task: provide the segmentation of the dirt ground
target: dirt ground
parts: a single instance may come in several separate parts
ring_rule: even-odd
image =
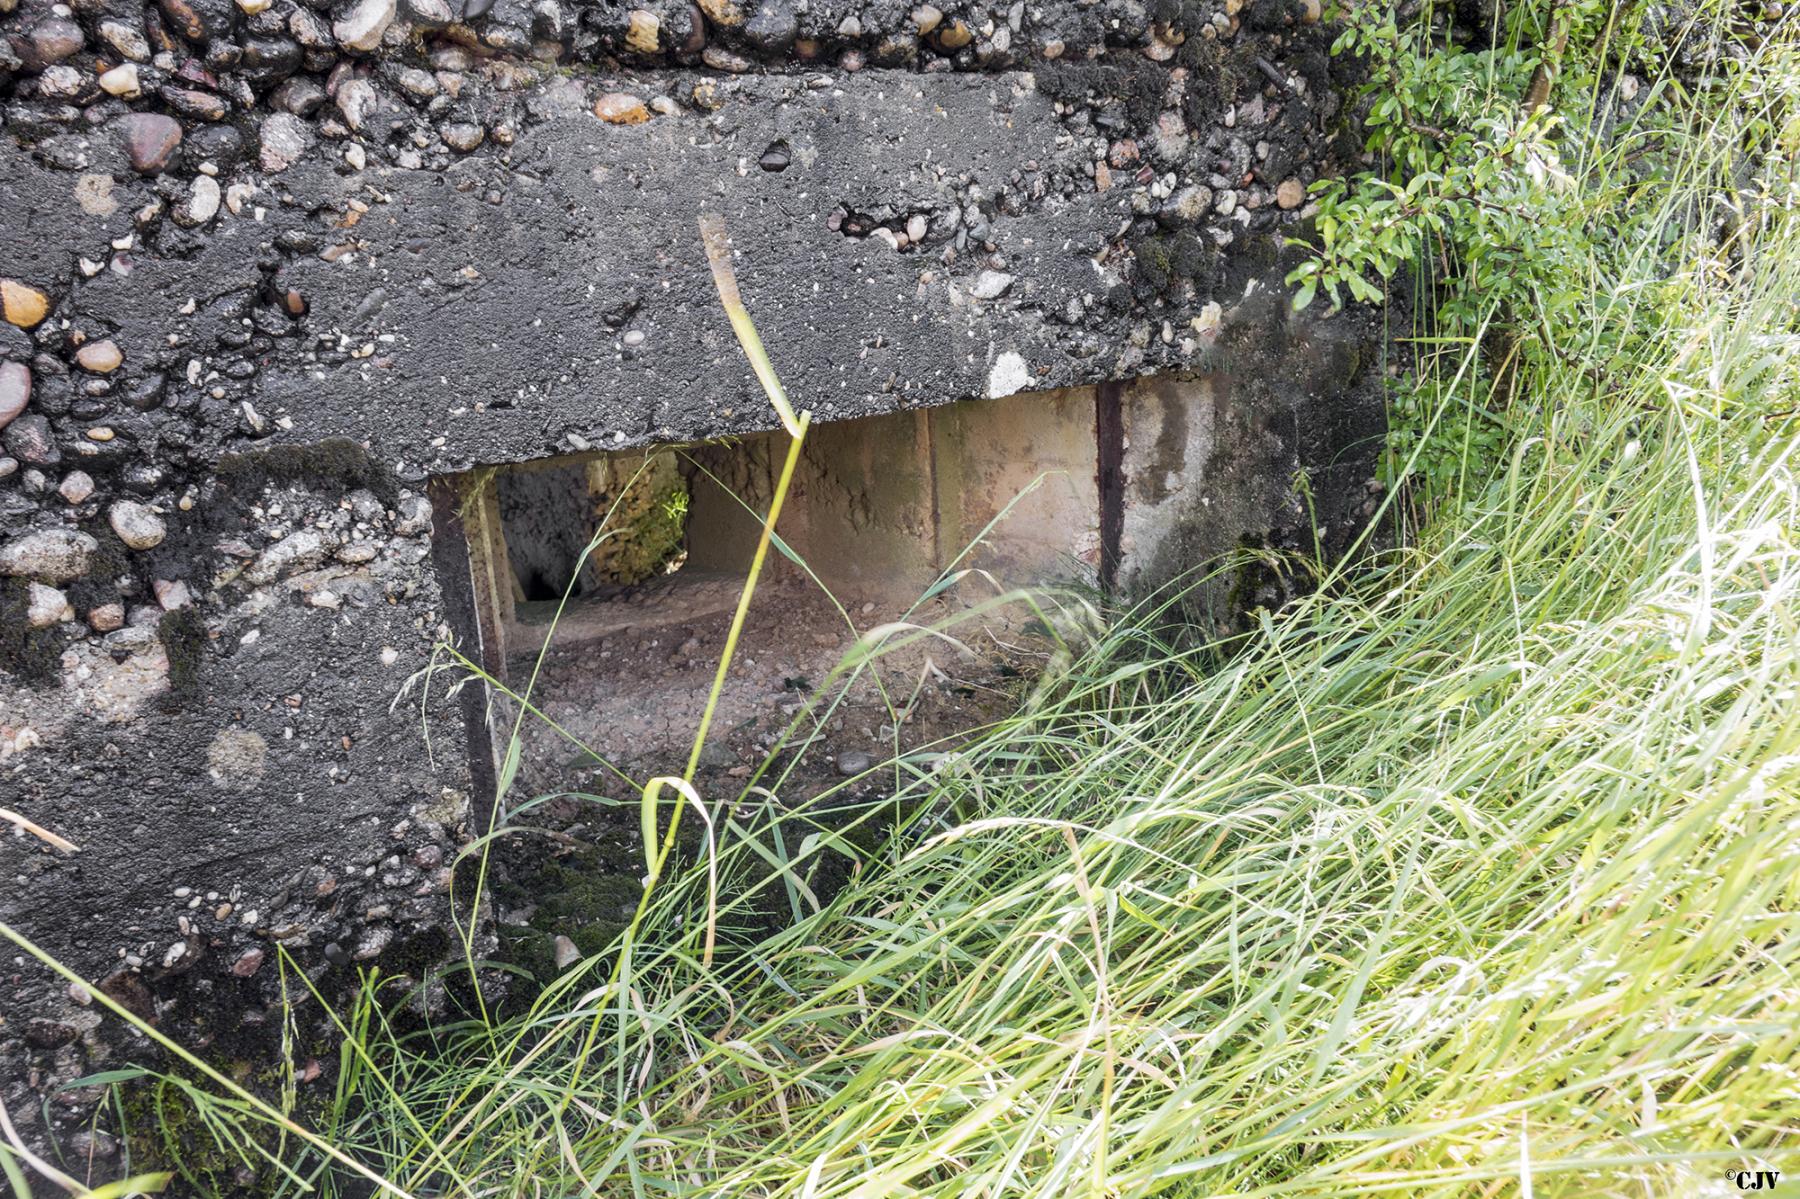
[[[520,613],[528,635],[511,639],[524,649],[509,663],[509,678],[521,692],[529,684],[537,713],[521,723],[522,767],[508,801],[509,821],[533,832],[500,842],[500,921],[514,959],[542,976],[561,936],[583,952],[596,952],[635,902],[642,865],[638,809],[640,784],[657,775],[682,775],[703,712],[741,586],[741,578],[684,571],[647,584],[572,600],[540,656],[554,605],[526,605]],[[1031,610],[1019,604],[973,613],[984,594],[956,589],[917,606],[851,596],[841,609],[812,582],[780,571],[757,591],[694,780],[705,802],[738,803],[752,783],[775,793],[752,800],[797,809],[835,788],[826,806],[878,799],[892,791],[893,774],[874,768],[895,756],[930,747],[950,748],[969,731],[1009,714],[1043,668],[1053,644]],[[947,636],[912,637],[902,629],[860,674],[834,673],[864,634],[901,621],[942,630]]]
[[[730,777],[746,777],[811,700],[820,708],[839,700],[829,718],[804,730],[817,735],[805,755],[854,775],[860,754],[876,760],[982,724],[1008,711],[1018,698],[1022,678],[1034,674],[1047,649],[1026,628],[1030,614],[1015,608],[971,618],[957,597],[934,599],[908,613],[904,604],[850,600],[842,611],[813,584],[791,576],[770,581],[754,597],[701,763]],[[682,771],[705,707],[742,582],[735,577],[682,574],[570,605],[543,655],[531,697],[546,720],[525,721],[526,791],[546,793],[612,765],[636,780]],[[923,637],[883,653],[847,688],[832,675],[862,634],[902,620],[924,627],[944,627],[948,637]],[[513,680],[529,680],[538,652],[534,646],[509,664]],[[526,614],[547,618],[531,627],[540,639],[548,630],[549,605]],[[908,637],[904,630],[887,639],[891,648]]]

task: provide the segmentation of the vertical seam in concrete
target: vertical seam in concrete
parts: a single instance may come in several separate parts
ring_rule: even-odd
[[[934,410],[927,408],[919,410],[920,422],[923,431],[924,451],[927,473],[927,489],[930,499],[929,560],[934,571],[942,571],[944,567],[941,542],[941,507],[938,485]]]
[[[1125,503],[1124,452],[1125,437],[1122,399],[1123,383],[1109,380],[1096,386],[1096,484],[1099,502],[1100,547],[1098,581],[1102,591],[1111,594],[1116,586],[1121,558]]]
[[[429,480],[426,491],[433,510],[431,550],[447,623],[458,638],[473,645],[484,668],[490,668],[491,646],[481,618],[480,581],[468,531],[462,516],[463,490],[440,475]],[[459,697],[469,761],[472,811],[479,827],[487,826],[497,800],[498,748],[483,699],[487,691],[484,687],[464,687]],[[464,586],[456,586],[459,575]]]

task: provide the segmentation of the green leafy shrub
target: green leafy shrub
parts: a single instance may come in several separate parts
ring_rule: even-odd
[[[1696,168],[1741,192],[1724,202],[1733,211],[1767,202],[1754,180],[1759,164],[1781,151],[1777,118],[1747,94],[1759,84],[1757,49],[1783,29],[1739,22],[1730,5],[1706,2],[1674,21],[1654,5],[1538,0],[1502,6],[1498,25],[1459,26],[1455,15],[1469,7],[1427,2],[1404,17],[1394,5],[1361,5],[1348,13],[1335,51],[1363,57],[1370,71],[1358,107],[1373,168],[1357,176],[1316,183],[1312,256],[1289,275],[1297,305],[1378,301],[1403,277],[1414,283],[1412,362],[1396,390],[1384,475],[1387,483],[1412,482],[1421,507],[1448,496],[1466,498],[1492,477],[1514,436],[1511,399],[1520,370],[1568,353],[1564,335],[1571,326],[1591,325],[1595,336],[1580,351],[1596,361],[1639,353],[1634,324],[1610,319],[1611,296],[1661,271],[1675,272],[1693,233],[1728,235],[1701,194],[1682,207],[1665,204],[1668,194],[1690,192]],[[1696,116],[1726,95],[1745,99],[1740,138],[1733,141]]]

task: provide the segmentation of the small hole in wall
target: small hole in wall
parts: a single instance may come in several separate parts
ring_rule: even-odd
[[[591,596],[675,573],[685,564],[689,486],[683,464],[672,450],[648,454],[599,457],[505,470],[495,476],[496,498],[517,603],[554,605],[567,596]]]

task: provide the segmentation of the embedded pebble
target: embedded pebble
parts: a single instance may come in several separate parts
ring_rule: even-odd
[[[593,107],[594,115],[611,124],[637,124],[650,120],[650,112],[639,98],[631,94],[619,92],[609,92],[600,96]]]
[[[728,50],[721,46],[708,45],[702,53],[702,62],[713,69],[735,74],[744,73],[752,69],[754,64],[746,57]]]
[[[88,615],[88,625],[95,631],[104,633],[118,630],[124,626],[126,614],[122,603],[112,602],[92,608]]]
[[[396,0],[359,0],[333,22],[332,31],[338,42],[348,49],[363,51],[373,51],[380,43],[383,35],[396,16]]]
[[[24,412],[31,396],[32,380],[30,369],[24,363],[0,362],[0,430],[4,428]]]
[[[62,591],[34,582],[27,584],[27,620],[33,628],[46,628],[65,621],[74,619],[75,613],[66,595]]]
[[[725,28],[734,28],[744,23],[744,15],[742,10],[734,0],[695,0],[698,6],[713,25]]]
[[[79,51],[84,46],[84,36],[79,24],[61,17],[52,17],[35,25],[24,42],[24,48],[30,59],[35,59],[38,69],[63,60]]]
[[[395,533],[401,536],[415,536],[429,532],[432,526],[432,509],[429,501],[421,496],[409,496],[403,495],[398,506],[397,515],[393,525]]]
[[[1279,185],[1276,192],[1278,206],[1286,211],[1296,208],[1305,200],[1306,190],[1298,178],[1289,178]]]
[[[1179,222],[1191,224],[1200,221],[1212,205],[1213,197],[1211,190],[1201,185],[1194,185],[1182,189],[1176,193],[1171,203],[1171,211]]]
[[[753,46],[765,54],[776,55],[785,53],[794,45],[798,32],[798,19],[793,10],[779,0],[761,0],[753,15],[743,28],[743,36]]]
[[[113,340],[107,339],[85,343],[78,349],[75,356],[78,364],[85,370],[95,373],[109,373],[119,367],[123,360],[123,354]]]
[[[205,121],[222,121],[230,110],[229,103],[222,97],[212,92],[193,88],[182,88],[167,86],[159,89],[159,95],[180,114]]]
[[[133,169],[142,174],[152,175],[161,172],[168,164],[183,139],[182,127],[178,121],[164,114],[144,112],[129,114],[119,119],[118,124],[123,133],[124,147]]]
[[[92,477],[85,472],[78,470],[70,473],[59,486],[58,492],[67,503],[78,504],[84,501],[94,493],[95,487]]]
[[[16,419],[6,430],[6,447],[14,456],[28,464],[36,466],[53,466],[61,460],[61,453],[48,421],[40,414],[30,413]]]
[[[43,320],[49,309],[47,296],[41,291],[17,280],[0,277],[0,312],[7,322],[22,328],[33,328]]]
[[[288,112],[278,112],[265,119],[260,129],[259,161],[263,170],[272,173],[285,171],[303,156],[313,140],[312,126],[298,116]]]
[[[660,20],[655,13],[645,9],[634,9],[629,13],[626,40],[627,48],[636,53],[655,56],[659,51]]]
[[[303,117],[311,116],[321,108],[327,98],[325,90],[317,82],[306,76],[294,76],[280,84],[270,96],[268,102],[272,109]]]
[[[98,543],[92,536],[75,530],[58,528],[38,531],[0,546],[0,575],[33,578],[52,584],[69,582],[82,577],[88,572],[92,556],[98,551]]]
[[[475,123],[457,122],[445,125],[440,132],[441,139],[453,149],[465,153],[473,151],[481,145],[485,137],[483,127]]]
[[[58,64],[45,69],[38,79],[37,88],[39,95],[74,101],[87,89],[87,79],[77,68],[64,64]]]
[[[102,89],[110,95],[128,99],[137,97],[141,92],[138,70],[136,64],[128,62],[103,72],[99,77],[99,83]]]
[[[99,34],[102,40],[122,57],[132,62],[144,62],[151,58],[151,47],[141,31],[129,24],[116,20],[104,20],[99,27]]]
[[[1008,273],[994,270],[983,270],[976,278],[969,288],[969,294],[977,300],[993,300],[1004,294],[1014,282],[1014,276]]]
[[[414,97],[427,100],[439,94],[442,89],[434,75],[424,70],[414,67],[406,67],[399,71],[396,77],[401,88]]]
[[[165,611],[173,611],[191,604],[193,596],[185,581],[157,579],[152,582],[152,590],[161,608]]]
[[[336,107],[344,122],[353,131],[361,131],[369,117],[379,107],[380,97],[373,84],[362,78],[349,78],[340,83],[334,98]]]
[[[244,573],[244,578],[254,584],[266,584],[285,574],[315,567],[323,563],[333,547],[319,529],[300,529],[264,550]]]
[[[872,768],[874,760],[871,754],[863,751],[854,750],[839,754],[834,763],[839,774],[846,777],[862,774]]]
[[[940,48],[950,51],[955,51],[969,44],[973,39],[973,33],[961,19],[955,19],[947,26],[940,26],[936,36]]]
[[[132,550],[146,550],[159,545],[166,536],[166,525],[149,507],[136,501],[122,500],[113,504],[109,511],[109,523],[116,534]]]

